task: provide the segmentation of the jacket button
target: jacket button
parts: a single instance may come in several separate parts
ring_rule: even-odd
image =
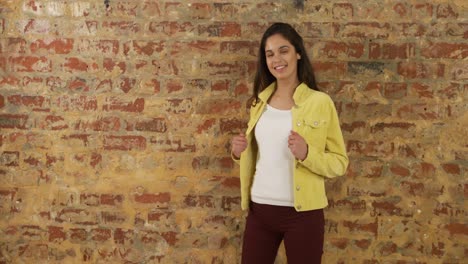
[[[301,205],[298,205],[297,208],[297,210],[300,210],[302,208]]]
[[[296,190],[299,191],[300,190],[300,186],[296,186]]]
[[[297,125],[298,126],[302,125],[298,122]]]
[[[318,126],[318,122],[316,120],[314,123],[314,126]]]

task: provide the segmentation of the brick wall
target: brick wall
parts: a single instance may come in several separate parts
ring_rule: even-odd
[[[0,263],[238,263],[245,213],[240,210],[238,170],[229,157],[229,138],[246,127],[246,102],[251,91],[258,41],[270,22],[285,21],[295,25],[304,38],[322,90],[330,94],[337,106],[351,163],[346,176],[327,182],[330,206],[326,210],[326,238],[324,263],[462,263],[467,257],[466,199],[468,195],[467,164],[468,4],[464,1],[350,1],[176,0],[110,0],[107,9],[103,0],[1,0],[0,8]],[[282,248],[277,263],[286,263]]]

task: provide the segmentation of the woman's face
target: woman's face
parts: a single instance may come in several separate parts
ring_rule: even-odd
[[[265,52],[267,65],[269,70],[274,77],[278,80],[285,80],[296,81],[297,77],[297,61],[301,58],[299,53],[297,52],[292,44],[280,34],[276,34],[267,38],[265,46]]]

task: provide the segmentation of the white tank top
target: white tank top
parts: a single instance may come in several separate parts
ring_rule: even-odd
[[[266,110],[261,116],[258,121],[255,128],[255,137],[259,148],[256,166],[256,170],[251,191],[251,197],[252,201],[257,203],[284,206],[294,206],[293,193],[293,165],[294,157],[288,147],[288,138],[292,129],[292,115],[291,110],[279,110],[267,104]]]

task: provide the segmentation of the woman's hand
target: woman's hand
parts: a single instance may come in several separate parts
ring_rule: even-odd
[[[303,161],[307,156],[308,152],[308,146],[306,142],[303,137],[296,132],[291,130],[291,134],[288,138],[288,146],[291,152],[297,160]]]
[[[235,158],[238,159],[239,159],[241,154],[247,147],[247,140],[245,134],[241,133],[240,135],[234,136],[231,142],[231,151]]]

